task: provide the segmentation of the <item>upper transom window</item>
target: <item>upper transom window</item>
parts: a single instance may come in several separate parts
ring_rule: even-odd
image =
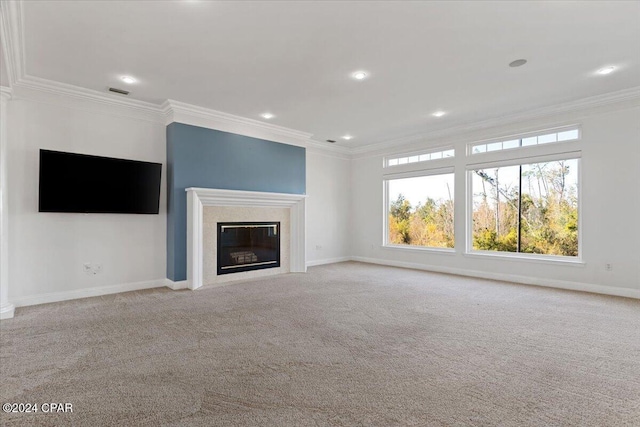
[[[512,137],[490,142],[482,142],[469,144],[469,152],[471,155],[519,148],[561,142],[576,140],[580,139],[580,129],[577,127],[566,127],[566,128],[543,131],[516,137]]]
[[[397,157],[389,157],[385,159],[385,167],[396,166],[411,163],[423,162],[427,161],[444,159],[449,158],[453,158],[455,155],[455,150],[451,147],[446,149],[440,149],[433,151],[428,151],[410,154]]]

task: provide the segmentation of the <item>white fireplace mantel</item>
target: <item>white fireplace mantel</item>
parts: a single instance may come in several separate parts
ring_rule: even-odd
[[[305,235],[305,203],[306,195],[217,189],[192,187],[186,189],[187,195],[187,288],[196,289],[203,285],[203,206],[264,207],[290,208],[290,272],[306,272]]]

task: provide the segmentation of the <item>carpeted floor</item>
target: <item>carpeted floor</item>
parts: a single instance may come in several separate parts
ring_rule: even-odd
[[[1,322],[1,402],[73,403],[72,414],[1,414],[2,425],[158,426],[640,426],[640,301],[356,263],[344,263],[311,268],[308,274],[292,274],[196,291],[149,290],[18,309],[15,319]]]

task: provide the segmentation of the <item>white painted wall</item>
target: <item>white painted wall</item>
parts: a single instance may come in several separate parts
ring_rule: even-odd
[[[452,144],[463,154],[466,142],[574,123],[582,124],[582,244],[584,265],[578,266],[464,256],[461,243],[454,255],[382,249],[382,156],[393,152],[388,150],[352,158],[315,149],[307,149],[307,256],[308,266],[354,258],[367,261],[607,293],[640,296],[640,229],[637,225],[637,215],[640,210],[640,109],[637,105],[614,109],[610,106],[588,114],[567,114],[544,120],[535,120],[408,146],[395,153],[433,145]],[[166,200],[164,167],[160,215],[99,215],[38,213],[38,150],[42,148],[165,163],[165,125],[156,114],[77,99],[72,102],[65,97],[49,93],[31,97],[28,91],[19,89],[9,104],[8,172],[9,222],[9,300],[18,306],[163,285],[166,271]],[[456,201],[465,200],[464,156],[456,157]],[[456,210],[456,242],[462,242],[464,234],[464,211]],[[87,276],[83,263],[102,264],[102,273]],[[604,271],[604,263],[613,263],[614,271]]]
[[[114,291],[163,285],[166,274],[166,207],[165,126],[161,122],[126,117],[126,110],[112,110],[94,102],[71,101],[63,97],[51,96],[44,102],[21,98],[19,94],[10,102],[9,114],[10,132],[8,148],[9,218],[9,300],[18,306],[103,293],[106,288]],[[160,215],[125,215],[50,213],[38,213],[39,152],[40,148],[163,163]],[[102,264],[102,271],[95,275],[87,275],[83,270],[83,263]]]
[[[456,175],[456,251],[453,255],[382,248],[383,210],[382,157],[391,151],[353,158],[351,171],[352,255],[359,260],[529,283],[640,297],[640,228],[637,223],[640,205],[640,107],[627,105],[596,112],[558,116],[551,119],[531,121],[438,140],[415,144],[395,152],[400,153],[430,146],[455,144],[457,157],[455,161]],[[465,146],[469,142],[562,125],[576,123],[582,124],[582,201],[582,255],[585,265],[566,265],[464,255],[465,211]],[[613,263],[613,271],[605,271],[605,263]]]
[[[166,163],[165,125],[144,113],[130,115],[121,107],[106,106],[90,101],[71,100],[63,96],[25,91],[10,102],[9,114],[10,130],[8,151],[9,215],[9,284],[9,300],[19,306],[163,285],[166,274],[166,170],[164,166],[159,215],[114,215],[98,214],[38,213],[38,157],[40,148]],[[307,257],[311,265],[344,259],[348,256],[349,178],[350,160],[313,149],[307,151]],[[103,269],[98,275],[87,275],[84,270],[84,263],[101,264]]]
[[[350,237],[349,222],[350,193],[349,182],[350,160],[313,149],[307,149],[306,156],[306,185],[308,198],[306,202],[307,216],[306,221],[307,233],[306,237],[307,265],[314,265],[345,260],[349,255],[349,241]]]

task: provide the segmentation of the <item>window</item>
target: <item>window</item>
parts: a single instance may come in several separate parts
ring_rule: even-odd
[[[387,158],[385,161],[385,167],[396,166],[411,163],[423,162],[427,161],[451,158],[455,156],[455,150],[453,148],[449,149],[428,152],[416,153],[399,157]]]
[[[568,159],[510,166],[487,167],[470,171],[472,192],[472,250],[477,251],[492,251],[578,257],[578,196],[578,173],[579,159]]]
[[[418,246],[436,248],[454,248],[454,173],[412,177],[386,180],[387,192],[387,229],[386,244],[393,245]]]
[[[471,155],[511,149],[523,147],[576,140],[580,138],[579,128],[575,127],[556,129],[553,131],[543,131],[536,134],[520,137],[501,140],[502,141],[474,143],[469,145]]]

